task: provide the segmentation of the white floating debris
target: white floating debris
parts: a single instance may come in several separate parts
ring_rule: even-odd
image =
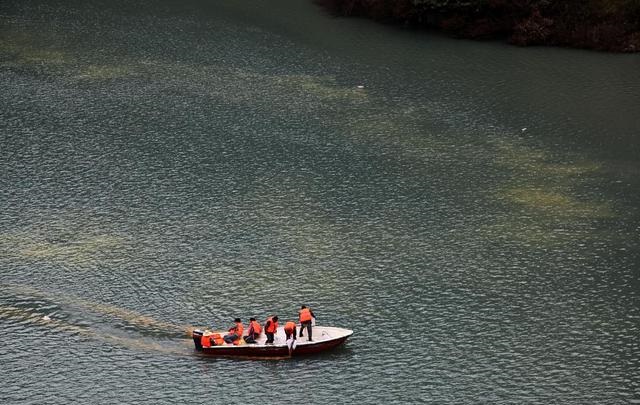
[[[48,315],[44,315],[42,319],[46,321],[50,321],[51,319]]]
[[[520,130],[523,132],[525,132],[527,129],[527,127],[525,127]]]
[[[357,88],[359,89],[363,89],[364,87],[364,85],[358,85]]]

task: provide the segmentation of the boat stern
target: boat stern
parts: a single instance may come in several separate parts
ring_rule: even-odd
[[[203,348],[201,343],[201,339],[202,337],[204,332],[201,330],[197,329],[192,331],[192,337],[195,345],[195,349],[202,352]]]

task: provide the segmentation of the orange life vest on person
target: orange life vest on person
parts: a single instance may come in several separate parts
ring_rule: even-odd
[[[299,311],[299,319],[301,323],[311,321],[312,319],[312,317],[311,312],[309,308],[304,308]]]
[[[234,333],[238,336],[241,337],[243,333],[244,329],[243,324],[240,322],[236,323],[236,326],[228,330],[230,333]]]
[[[210,335],[204,335],[204,333],[201,337],[201,345],[203,348],[207,348],[211,347],[211,339]]]
[[[278,327],[278,323],[273,321],[272,317],[267,318],[267,322],[270,324],[265,324],[265,333],[276,333],[276,331]]]
[[[295,329],[296,325],[294,322],[290,321],[287,321],[284,327],[285,332],[292,333]]]
[[[256,321],[251,321],[250,325],[250,329],[252,326],[253,330],[253,333],[258,335],[262,332],[262,328],[260,324]]]

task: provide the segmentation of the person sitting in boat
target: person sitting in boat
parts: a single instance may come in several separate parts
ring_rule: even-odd
[[[278,317],[274,315],[274,316],[269,317],[266,322],[264,328],[265,334],[267,337],[266,344],[273,344],[274,342],[275,334],[277,330],[278,326]]]
[[[315,314],[308,308],[304,305],[302,305],[299,314],[299,320],[301,325],[299,337],[303,337],[303,332],[306,326],[308,332],[308,341],[312,341],[312,319],[316,318]]]
[[[212,345],[212,338],[211,340],[212,332],[208,329],[203,332],[203,333],[200,339],[201,346],[204,348],[210,348]]]
[[[284,330],[287,342],[291,337],[295,341],[296,339],[296,325],[293,321],[288,321],[285,323]]]
[[[262,329],[261,325],[256,321],[256,318],[251,317],[248,331],[247,336],[244,337],[245,342],[251,344],[255,344],[261,333]]]
[[[241,339],[244,329],[244,327],[240,318],[236,318],[234,321],[235,325],[229,329],[229,333],[225,336],[224,337],[224,341],[227,343],[233,343]]]

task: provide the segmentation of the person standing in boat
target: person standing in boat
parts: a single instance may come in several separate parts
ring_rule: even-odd
[[[235,325],[229,329],[229,333],[225,336],[224,337],[224,341],[227,343],[233,343],[241,339],[244,329],[244,327],[240,318],[236,318],[234,321]]]
[[[312,341],[312,319],[316,318],[315,314],[308,308],[304,305],[302,305],[299,314],[299,320],[301,325],[299,337],[303,337],[303,332],[306,326],[308,332],[308,341]]]
[[[264,328],[265,334],[267,337],[266,344],[272,344],[274,343],[275,333],[277,332],[278,324],[278,317],[274,315],[274,316],[268,318],[265,324]]]
[[[255,320],[257,319],[252,317],[251,319],[250,317],[250,322],[248,331],[247,336],[244,337],[245,342],[250,344],[254,344],[257,343],[256,341],[261,333],[262,329],[261,325]]]

